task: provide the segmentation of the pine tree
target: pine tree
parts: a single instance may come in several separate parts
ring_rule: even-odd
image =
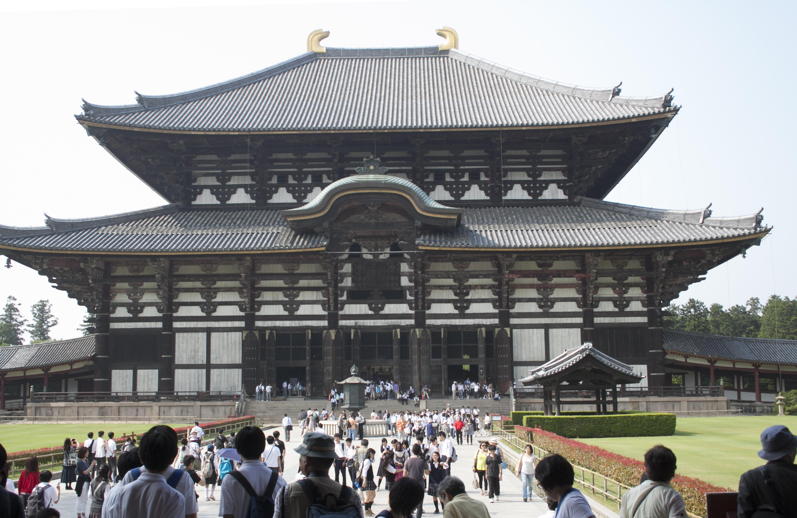
[[[57,318],[53,316],[51,303],[47,300],[40,300],[31,307],[32,321],[28,328],[33,343],[45,342],[51,340],[50,331],[58,322]]]
[[[94,315],[90,313],[86,313],[80,326],[78,329],[82,334],[83,336],[87,336],[95,332],[95,319]]]
[[[20,305],[13,296],[8,296],[6,303],[0,316],[0,344],[7,345],[21,345],[25,328],[26,321],[22,316],[20,309]]]

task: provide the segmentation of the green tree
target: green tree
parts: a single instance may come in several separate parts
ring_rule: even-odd
[[[47,300],[40,300],[31,307],[32,321],[28,327],[32,343],[38,343],[51,340],[50,331],[58,323],[58,319],[52,314],[52,304]]]
[[[90,313],[86,313],[80,326],[78,329],[84,337],[85,336],[95,333],[95,319],[94,315]]]
[[[692,298],[690,298],[685,304],[681,305],[674,304],[668,307],[666,311],[668,315],[665,319],[665,325],[669,328],[692,332],[711,333],[711,327],[709,321],[709,310],[703,302]]]
[[[22,316],[20,306],[15,297],[9,295],[0,315],[0,344],[9,345],[21,345],[25,328],[26,321]]]
[[[759,337],[764,338],[793,339],[797,339],[797,299],[793,299],[772,295],[762,310]]]

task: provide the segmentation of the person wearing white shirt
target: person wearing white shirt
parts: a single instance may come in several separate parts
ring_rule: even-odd
[[[451,464],[451,458],[454,453],[454,446],[452,441],[447,436],[443,431],[438,434],[438,451],[440,455],[442,463]],[[450,468],[448,468],[449,472],[450,474]]]
[[[48,470],[43,470],[40,474],[40,482],[34,489],[31,495],[36,492],[41,491],[41,496],[40,505],[44,508],[50,508],[60,500],[60,486],[57,488],[50,484],[52,477],[52,473]]]
[[[264,464],[270,468],[278,471],[280,466],[280,458],[281,452],[279,448],[275,443],[274,437],[270,435],[266,439],[267,444],[261,455]]]
[[[334,434],[335,459],[334,463],[335,475],[335,482],[339,482],[339,476],[342,476],[342,485],[346,486],[347,456],[347,448],[345,444],[342,440],[341,433]]]
[[[272,399],[272,392],[273,388],[271,384],[269,384],[265,386],[265,395],[266,401],[271,401]]]
[[[138,453],[144,465],[137,478],[131,476],[128,483],[122,483],[113,498],[107,499],[102,511],[102,518],[143,518],[153,516],[161,518],[183,518],[186,514],[186,502],[183,494],[168,485],[165,474],[171,469],[169,465],[177,452],[177,435],[173,429],[163,425],[153,427],[142,437]],[[125,475],[125,480],[136,471],[134,470]],[[195,502],[192,483],[191,500]],[[196,510],[191,513],[195,516]]]
[[[114,432],[108,432],[108,438],[105,443],[106,457],[107,461],[110,468],[110,475],[112,481],[115,477],[117,469],[116,454],[117,447],[114,438]]]
[[[255,495],[261,496],[270,489],[273,500],[277,501],[278,497],[286,486],[285,480],[277,474],[277,470],[272,470],[260,461],[260,457],[265,447],[266,439],[261,429],[251,426],[245,426],[235,436],[236,449],[243,460],[237,471],[233,471],[230,476],[225,476],[221,486],[221,497],[219,511],[219,516],[226,518],[245,518],[249,507],[250,494],[238,478],[244,478]],[[274,446],[275,451],[279,452],[278,448]]]
[[[292,421],[291,417],[285,414],[282,420],[282,425],[284,429],[285,435],[285,441],[290,443],[290,433],[293,427]]]
[[[192,435],[196,437],[197,442],[201,442],[205,434],[204,430],[200,426],[198,421],[195,421],[194,426],[190,431],[190,435]]]
[[[195,518],[198,511],[198,505],[196,500],[194,483],[190,476],[187,472],[183,471],[179,480],[175,483],[174,488],[182,497],[184,513],[185,518]],[[175,471],[171,464],[177,455],[176,434],[169,426],[159,425],[150,429],[147,433],[157,431],[162,434],[167,433],[162,431],[162,429],[168,430],[175,434],[175,445],[174,452],[168,455],[168,459],[169,466],[163,469],[159,473],[165,481],[170,479]],[[136,470],[130,470],[118,485],[127,485],[132,483],[137,480],[136,475]],[[144,466],[140,471],[139,480],[149,470],[145,461]],[[141,450],[143,447],[143,438],[139,448],[139,454],[144,462],[144,460]],[[151,482],[153,480],[150,476],[147,480]],[[150,516],[145,513],[140,516]]]

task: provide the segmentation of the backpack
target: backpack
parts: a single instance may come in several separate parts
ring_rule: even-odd
[[[185,471],[181,469],[175,469],[171,475],[166,479],[167,484],[175,490],[177,485],[180,481]],[[131,476],[133,481],[137,480],[140,476],[142,472],[141,468],[137,467],[130,470]]]
[[[206,459],[205,460],[206,464],[202,470],[202,474],[205,479],[209,479],[213,477],[215,473],[215,467],[214,463],[215,455],[214,453],[210,453],[210,455],[206,455]]]
[[[342,485],[340,493],[336,498],[334,494],[328,494],[321,498],[315,485],[311,480],[306,479],[298,481],[308,500],[307,518],[360,518],[361,514],[359,508],[351,503],[352,497],[352,489]],[[335,499],[334,506],[328,506],[327,503],[330,497]]]
[[[223,458],[219,466],[219,482],[221,482],[226,475],[234,472],[232,463],[231,459]]]
[[[263,495],[257,495],[249,482],[243,474],[239,471],[234,471],[229,474],[241,485],[249,496],[249,504],[246,511],[245,518],[270,518],[274,515],[275,503],[273,493],[278,480],[278,474],[276,470],[271,470],[271,476]]]
[[[45,509],[44,502],[44,491],[50,486],[48,483],[47,485],[35,488],[35,490],[29,495],[25,511],[25,518],[35,518],[41,510]]]

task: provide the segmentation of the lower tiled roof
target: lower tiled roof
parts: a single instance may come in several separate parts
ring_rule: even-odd
[[[772,364],[788,364],[797,365],[797,340],[731,337],[670,330],[665,330],[663,334],[663,348],[669,353],[678,353],[714,359],[730,360]]]
[[[471,249],[562,249],[661,246],[740,239],[763,236],[770,229],[760,226],[760,216],[730,219],[711,218],[706,211],[666,211],[580,198],[577,202],[558,205],[471,207],[463,208],[460,226],[453,230],[420,230],[416,244],[421,248]],[[109,217],[84,220],[48,220],[48,228],[30,229],[0,227],[0,249],[126,254],[217,253],[310,250],[326,247],[327,240],[321,233],[292,231],[280,210],[234,207],[186,210],[171,206]]]
[[[77,338],[22,346],[6,346],[0,347],[0,371],[10,371],[45,367],[66,364],[76,361],[92,358],[95,352],[95,334]]]
[[[623,378],[634,378],[637,382],[642,378],[635,374],[630,366],[593,347],[592,343],[585,343],[578,347],[565,351],[542,365],[532,368],[528,376],[520,380],[523,384],[529,385],[541,382],[545,379],[563,372],[580,363],[588,358],[592,358],[606,367],[606,370],[613,371],[615,376]]]

